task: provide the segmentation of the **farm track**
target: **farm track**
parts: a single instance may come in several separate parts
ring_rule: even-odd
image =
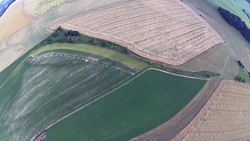
[[[202,88],[206,82],[206,81],[194,78],[185,78],[178,76],[170,75],[166,72],[161,72],[157,69],[148,69],[138,74],[129,81],[128,84],[122,84],[117,87],[117,90],[112,91],[112,93],[107,96],[99,98],[103,100],[95,99],[89,102],[78,111],[71,116],[64,118],[52,126],[49,126],[47,140],[68,140],[77,138],[84,140],[128,140],[146,132],[160,125],[168,120],[181,110]],[[70,131],[67,129],[72,127],[77,127],[79,133],[77,133],[73,130]],[[174,99],[184,101],[182,102],[173,102]],[[182,85],[178,87],[179,81],[182,81]],[[185,95],[183,95],[186,89],[189,89]],[[174,87],[180,88],[177,91]],[[129,105],[131,107],[126,107],[125,105]],[[137,88],[141,86],[141,90]],[[85,131],[83,135],[81,131]],[[109,134],[104,134],[109,131]],[[194,87],[190,87],[191,84]],[[167,103],[166,101],[172,101]],[[173,112],[172,109],[176,109]],[[61,134],[63,136],[57,136]]]
[[[136,0],[122,3],[90,12],[76,17],[64,22],[61,22],[50,27],[54,29],[59,26],[68,29],[77,30],[84,34],[111,41],[126,47],[133,52],[141,56],[157,61],[173,65],[179,65],[184,63],[212,47],[223,42],[222,38],[198,15],[182,2],[173,0],[166,1],[160,0],[155,1],[149,0],[144,1]]]
[[[36,58],[31,60],[30,62],[31,64],[37,60],[39,60],[41,58],[55,57],[70,58],[79,60],[84,61],[87,63],[88,61],[89,63],[89,61],[93,63],[94,62],[99,63],[104,66],[107,67],[111,68],[116,69],[125,73],[127,73],[131,75],[135,75],[134,74],[133,72],[126,71],[121,69],[121,68],[114,66],[112,66],[106,63],[99,62],[99,60],[95,58],[87,57],[85,57],[81,55],[70,55],[66,53],[49,53],[49,54],[41,56],[36,57]]]
[[[17,140],[22,136],[23,140],[28,140],[36,133],[45,128],[44,126],[49,125],[53,121],[58,118],[77,108],[81,104],[86,103],[99,93],[106,90],[131,76],[134,72],[133,70],[124,66],[118,64],[110,60],[82,53],[71,54],[64,51],[56,51],[56,53],[47,52],[36,56],[27,58],[25,63],[31,65],[22,75],[20,82],[16,84],[13,88],[9,89],[8,84],[13,82],[16,78],[10,78],[0,89],[0,97],[1,95],[0,104],[0,110],[3,113],[0,117],[0,131],[2,134],[0,138],[2,140]],[[21,131],[22,127],[27,127]],[[13,73],[17,73],[15,70]]]
[[[228,80],[223,80],[218,87],[206,104],[194,119],[171,141],[177,141],[181,140],[186,141],[211,140],[246,140],[250,139],[249,137],[250,129],[250,110],[249,112],[250,102],[249,100],[250,96],[250,86],[245,84],[240,83]]]
[[[111,94],[115,91],[116,91],[122,87],[128,84],[136,79],[142,75],[147,71],[152,70],[154,70],[168,74],[185,78],[200,80],[208,80],[208,79],[192,77],[176,74],[165,71],[159,69],[153,68],[149,68],[147,69],[146,69],[141,72],[134,77],[129,79],[129,78],[115,85],[109,89],[101,93],[94,97],[86,104],[79,107],[74,111],[73,111],[66,115],[58,119],[49,125],[46,129],[47,130],[63,120],[67,118],[84,109],[98,101]],[[211,85],[210,83],[209,85]]]

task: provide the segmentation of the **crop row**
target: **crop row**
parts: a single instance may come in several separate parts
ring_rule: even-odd
[[[250,86],[231,81],[225,80],[221,82],[221,83],[213,95],[205,106],[192,122],[181,132],[178,134],[174,140],[194,141],[197,140],[233,140],[246,139],[250,132],[250,125],[247,123],[250,123],[250,104],[249,100],[250,96]]]
[[[62,27],[80,31],[84,34],[111,41],[124,46],[131,50],[133,52],[144,57],[154,60],[174,65],[181,64],[196,56],[217,44],[224,42],[215,31],[198,15],[180,1],[171,0],[169,1],[159,0],[155,1],[151,0],[143,1],[137,0],[122,3],[98,10],[93,11],[83,15],[74,18],[66,22],[61,24]]]

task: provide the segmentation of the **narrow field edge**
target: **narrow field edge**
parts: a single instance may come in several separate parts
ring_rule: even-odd
[[[183,75],[176,74],[165,71],[160,69],[154,68],[148,68],[128,78],[113,86],[109,89],[104,92],[101,93],[94,97],[86,104],[80,106],[75,110],[60,118],[54,121],[48,126],[43,130],[47,130],[55,125],[60,122],[69,117],[86,108],[102,99],[116,91],[122,87],[128,84],[136,79],[142,75],[146,72],[152,70],[158,71],[163,73],[179,77],[187,78],[197,80],[202,80],[206,81],[210,79],[201,78],[191,77],[190,77]],[[31,138],[31,141],[38,135],[38,133]],[[204,89],[202,87],[200,91]],[[197,96],[199,93],[196,94],[196,95]],[[39,133],[42,132],[41,130]]]
[[[185,128],[186,128],[193,119],[197,116],[200,111],[206,104],[208,102],[212,95],[216,90],[220,83],[222,79],[221,77],[216,77],[218,78],[209,79],[201,89],[189,103],[180,111],[173,117],[169,120],[154,129],[151,130],[139,136],[132,139],[130,140],[133,141],[146,141],[159,140],[170,141],[177,135]]]
[[[113,50],[101,47],[88,45],[86,44],[70,44],[66,43],[62,44],[57,43],[50,45],[48,45],[44,46],[39,48],[31,53],[31,55],[32,57],[38,55],[47,51],[65,50],[82,52],[87,53],[94,55],[100,56],[117,62],[131,68],[137,70],[135,71],[140,71],[149,67],[149,65],[145,62],[139,60],[135,58],[120,53]],[[93,48],[93,51],[90,51],[90,48]],[[97,51],[101,51],[105,53],[100,53]],[[125,59],[125,61],[124,61],[120,59]],[[128,63],[131,62],[133,63]]]

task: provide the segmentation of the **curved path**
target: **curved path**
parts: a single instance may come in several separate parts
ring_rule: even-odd
[[[152,70],[160,71],[161,72],[172,75],[186,78],[193,79],[204,80],[208,80],[208,79],[193,77],[186,76],[173,73],[172,73],[158,69],[154,68],[148,68],[137,74],[137,75],[132,78],[125,79],[125,80],[115,85],[109,89],[101,93],[95,97],[94,97],[86,104],[79,107],[75,110],[60,118],[55,121],[52,122],[49,126],[44,129],[47,130],[58,123],[67,118],[73,115],[83,109],[84,109],[98,101],[109,95],[113,92],[117,90],[126,85],[134,80],[139,77],[147,71]],[[36,135],[32,138],[33,139]]]

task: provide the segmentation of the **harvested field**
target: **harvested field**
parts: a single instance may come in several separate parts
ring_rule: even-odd
[[[153,60],[173,65],[178,65],[182,64],[212,47],[220,43],[224,42],[217,33],[197,14],[182,2],[178,0],[135,0],[132,1],[116,4],[98,9],[76,17],[68,21],[59,23],[50,28],[57,28],[59,25],[67,29],[77,30],[84,34],[111,41],[126,47],[130,50],[139,55]]]
[[[4,41],[0,43],[0,72],[1,72],[12,63],[16,60],[22,55],[46,38],[46,37],[50,35],[50,33],[46,29],[52,25],[62,20],[66,20],[67,19],[94,9],[105,6],[115,3],[118,3],[122,1],[127,1],[125,0],[101,0],[103,1],[97,0],[79,0],[74,2],[60,5],[60,6],[55,7],[43,14],[39,16],[39,18],[35,20],[31,23],[20,30]],[[73,10],[64,10],[66,9],[71,9]],[[7,55],[7,59],[6,58]]]
[[[228,80],[223,80],[212,96],[203,108],[199,113],[184,130],[181,131],[172,141],[197,141],[218,140],[248,140],[250,135],[250,113],[249,108],[250,110],[250,85],[248,85]]]
[[[225,42],[225,44],[224,44],[227,48],[231,50],[233,58],[234,57],[236,56],[238,60],[241,60],[245,67],[249,70],[250,70],[250,60],[249,62],[250,56],[250,45],[244,38],[240,33],[240,32],[228,24],[222,17],[219,13],[217,9],[217,6],[212,5],[207,1],[212,1],[218,3],[223,7],[225,6],[233,8],[238,7],[238,10],[239,9],[238,5],[234,3],[244,3],[243,1],[223,0],[215,1],[217,0],[202,0],[204,1],[198,0],[185,0],[186,3],[206,20],[221,36]],[[238,69],[233,73],[235,73],[234,78],[237,74]],[[248,3],[244,6],[248,7]],[[225,5],[222,4],[224,3]],[[235,64],[234,67],[235,69]]]
[[[182,65],[176,66],[175,68],[183,70],[186,70],[195,72],[204,70],[208,70],[212,72],[216,72],[222,75],[224,78],[229,79],[234,79],[237,74],[238,74],[239,66],[235,60],[234,56],[233,56],[228,48],[223,44],[220,44],[206,51],[194,58],[190,60]]]
[[[1,31],[0,38],[0,42],[1,42],[19,30],[29,23],[34,19],[29,16],[25,15],[23,10],[23,6],[22,2],[14,2],[13,4],[0,19],[0,33]]]
[[[191,78],[187,78],[182,76],[177,76],[160,71],[162,70],[149,69],[142,72],[120,86],[105,94],[106,96],[96,101],[94,100],[75,113],[51,126],[47,130],[48,132],[46,140],[51,141],[58,141],[56,140],[65,141],[71,140],[92,141],[125,141],[151,130],[165,122],[171,118],[181,110],[186,104],[190,102],[195,95],[201,90],[206,82],[205,80]]]
[[[117,85],[131,76],[135,73],[135,71],[108,59],[84,53],[72,51],[48,51],[50,52],[45,52],[34,57],[29,57],[12,73],[10,78],[0,88],[0,141],[16,141],[20,140],[27,141],[45,129],[49,124],[90,101],[94,98],[100,96],[111,88]]]

